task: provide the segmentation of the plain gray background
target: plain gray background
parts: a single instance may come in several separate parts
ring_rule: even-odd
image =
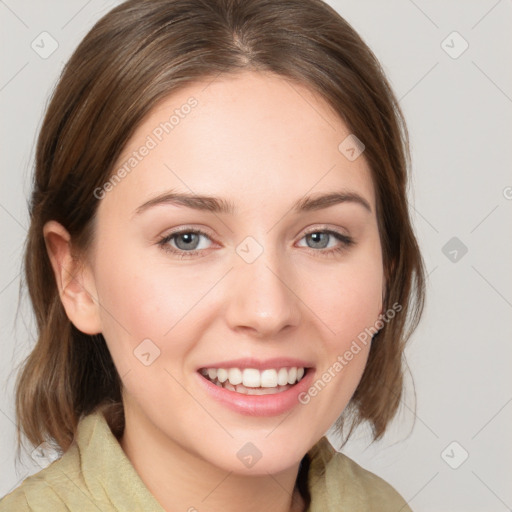
[[[330,0],[330,4],[355,27],[380,59],[406,115],[412,142],[413,178],[410,200],[415,226],[429,274],[427,303],[422,322],[410,342],[406,355],[415,383],[417,406],[415,415],[412,385],[402,404],[401,412],[382,441],[369,446],[368,432],[360,429],[343,451],[396,487],[416,512],[438,511],[465,512],[503,511],[512,509],[512,385],[511,381],[512,343],[512,172],[512,69],[511,64],[512,0],[444,1],[407,0],[383,1]],[[26,297],[16,320],[23,243],[28,223],[27,207],[36,135],[50,93],[66,60],[94,22],[118,2],[91,0],[54,1],[0,0],[1,45],[0,91],[2,184],[0,191],[1,252],[0,259],[1,341],[0,382],[3,392],[0,398],[0,497],[14,488],[28,475],[41,469],[27,453],[20,464],[15,464],[15,418],[13,406],[14,367],[28,354],[34,342],[34,324]]]

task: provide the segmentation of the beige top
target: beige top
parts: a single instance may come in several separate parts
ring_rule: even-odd
[[[137,511],[160,512],[164,510],[141,480],[101,413],[97,412],[85,417],[80,421],[75,441],[64,455],[44,469],[24,480],[22,484],[0,501],[0,512],[132,512]],[[387,483],[379,477],[363,468],[343,454],[336,451],[325,436],[309,451],[311,463],[308,475],[308,484],[311,496],[311,504],[307,512],[405,512],[412,512],[401,496]]]

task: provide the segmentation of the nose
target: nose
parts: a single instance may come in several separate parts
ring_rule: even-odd
[[[264,249],[262,254],[251,264],[236,256],[235,265],[230,274],[230,282],[227,288],[227,303],[226,318],[230,328],[241,333],[245,333],[261,339],[275,339],[282,331],[290,330],[299,324],[300,316],[300,299],[298,295],[297,285],[290,267],[284,270],[285,262],[276,254]]]

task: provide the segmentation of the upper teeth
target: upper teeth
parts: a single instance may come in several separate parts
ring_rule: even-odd
[[[227,380],[234,386],[241,384],[246,387],[254,388],[261,387],[265,387],[269,388],[274,387],[294,384],[302,379],[305,371],[304,367],[292,367],[290,368],[270,369],[260,370],[252,368],[247,368],[242,370],[238,368],[210,368],[202,369],[201,373],[206,376],[212,381],[216,379],[223,384]]]

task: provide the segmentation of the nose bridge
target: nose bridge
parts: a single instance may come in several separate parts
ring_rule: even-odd
[[[269,242],[272,237],[266,237],[266,243],[258,241],[252,237],[247,237],[236,248],[234,267],[231,277],[232,283],[227,313],[227,319],[233,329],[247,328],[258,332],[260,336],[274,336],[287,325],[297,325],[299,317],[299,311],[296,296],[293,292],[293,274],[276,247],[271,247]]]

